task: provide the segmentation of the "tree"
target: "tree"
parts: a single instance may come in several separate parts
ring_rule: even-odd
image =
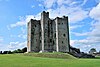
[[[18,53],[22,53],[22,50],[21,49],[17,49]]]
[[[0,51],[0,54],[2,54],[2,51]]]
[[[10,51],[8,51],[7,54],[12,54],[12,52]]]
[[[27,47],[22,48],[24,49],[18,49],[13,51],[13,53],[22,53],[27,52]]]
[[[91,48],[89,52],[91,54],[96,53],[97,52],[95,48]]]
[[[7,51],[3,51],[3,54],[7,54],[9,52]]]
[[[22,50],[23,54],[25,52],[27,52],[27,47],[24,47]]]
[[[23,53],[21,49],[16,49],[18,50],[14,50],[13,53]]]

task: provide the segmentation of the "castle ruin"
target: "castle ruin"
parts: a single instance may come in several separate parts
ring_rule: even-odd
[[[39,51],[46,52],[54,52],[52,51],[61,52],[69,52],[70,50],[69,36],[69,32],[68,17],[66,16],[64,16],[60,18],[61,17],[57,17],[54,19],[50,19],[49,16],[49,12],[47,12],[43,11],[41,14],[41,19],[39,20],[31,19],[28,23],[28,36],[27,40],[28,38],[27,43],[27,52],[41,52]]]

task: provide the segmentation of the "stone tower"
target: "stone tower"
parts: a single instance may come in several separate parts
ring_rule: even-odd
[[[28,38],[27,43],[27,52],[40,52],[38,51],[47,52],[54,52],[52,51],[61,52],[69,52],[70,48],[69,45],[70,47],[69,38],[69,30],[68,21],[68,17],[64,16],[61,18],[57,17],[54,19],[50,19],[49,16],[49,12],[47,12],[43,11],[41,14],[41,19],[39,20],[35,20],[31,19],[28,23],[28,36],[27,40]]]

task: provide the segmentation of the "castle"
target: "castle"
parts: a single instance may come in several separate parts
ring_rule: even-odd
[[[27,39],[27,52],[41,52],[39,51],[46,52],[54,52],[52,51],[61,52],[69,52],[70,50],[69,36],[69,32],[68,17],[66,16],[61,17],[57,17],[54,19],[50,19],[49,16],[49,12],[47,12],[43,11],[41,14],[41,19],[39,20],[31,19],[28,23],[28,32],[27,36],[28,34]]]

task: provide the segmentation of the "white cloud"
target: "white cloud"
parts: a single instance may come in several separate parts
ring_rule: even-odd
[[[73,11],[69,16],[69,18],[70,16],[69,21],[75,23],[83,20],[88,17],[88,11],[83,10],[80,8],[75,8],[77,9]]]
[[[84,25],[70,25],[69,27],[70,31],[71,31],[78,28],[82,27]]]
[[[85,39],[81,40],[74,40],[74,44],[78,44],[83,45],[81,44],[86,45],[88,42],[89,44],[89,41]],[[73,40],[72,39],[72,41],[73,41]]]
[[[62,5],[63,1],[64,0],[57,0],[58,5]]]
[[[10,42],[10,45],[8,45],[8,48],[13,49],[17,48],[17,47],[19,43],[20,42]]]
[[[10,27],[13,28],[19,26],[23,26],[27,25],[27,23],[31,20],[29,19],[34,19],[39,20],[41,16],[41,13],[36,14],[38,15],[26,15],[25,17],[23,16],[24,17],[20,16],[19,19],[21,21],[19,21],[14,24],[10,24],[9,28]]]
[[[18,23],[12,24],[10,26],[11,28],[19,26],[23,26],[28,24],[27,23],[31,20],[29,19],[34,19],[34,16],[32,15],[27,15],[24,17],[20,17],[20,21],[16,22]]]
[[[91,9],[89,15],[92,18],[94,19],[93,22],[91,22],[92,24],[90,29],[92,30],[90,32],[85,32],[85,33],[72,32],[72,34],[75,34],[76,36],[87,36],[86,38],[83,39],[79,39],[79,40],[71,40],[71,43],[72,45],[77,45],[77,47],[79,47],[84,50],[84,48],[88,50],[90,48],[96,47],[99,50],[100,49],[100,31],[99,31],[100,30],[100,3],[99,4]],[[82,47],[81,47],[82,46]],[[88,49],[87,48],[88,48]]]
[[[45,0],[44,3],[45,4],[47,8],[51,8],[55,2],[57,0]]]
[[[26,22],[22,21],[20,21],[15,24],[11,24],[11,26],[10,24],[11,28],[18,26],[21,26],[26,25]]]
[[[49,9],[46,11],[50,12],[50,18],[54,18],[58,16],[60,17],[64,16],[64,15],[69,17],[69,22],[74,23],[76,23],[83,20],[88,17],[88,11],[83,10],[79,7],[67,7],[63,5],[62,6],[56,9]],[[80,19],[79,20],[79,18],[80,18]]]
[[[69,5],[72,6],[77,4],[77,2],[73,2]]]
[[[18,37],[20,38],[27,39],[27,35],[25,34],[19,34]]]
[[[65,4],[71,7],[72,6],[77,6],[75,5],[79,6],[78,5],[81,1],[69,0],[57,0],[58,7],[59,6],[60,6],[64,4]]]
[[[70,40],[70,45],[72,46],[76,44],[74,43],[78,40]]]
[[[9,46],[8,44],[8,49],[13,50],[18,49],[22,49],[20,48],[26,47],[27,42],[26,41],[24,42],[10,42]]]
[[[92,30],[89,35],[92,36],[87,39],[91,39],[91,37],[94,41],[92,42],[96,41],[94,42],[99,42],[100,40],[100,31],[99,33],[100,27],[100,12],[99,14],[100,6],[100,2],[96,7],[92,7],[94,8],[90,11],[90,14],[89,14],[92,19],[93,17],[95,21],[96,22],[92,24],[92,28],[93,26]]]
[[[76,36],[89,36],[90,32],[79,33],[77,32],[71,32],[71,34],[74,34]]]
[[[80,49],[80,50],[84,52],[88,52],[91,48],[96,48],[98,52],[100,48],[99,42],[100,44],[100,41],[95,40],[92,38],[93,39],[88,39],[76,40],[70,40],[71,47],[72,46],[73,46]]]
[[[71,32],[77,36],[88,36],[85,38],[84,39],[79,39],[79,40],[76,39],[76,40],[71,40],[71,45],[75,46],[81,49],[81,50],[86,51],[88,50],[89,51],[90,48],[96,47],[97,50],[99,51],[100,48],[100,32],[99,32],[100,27],[98,28],[98,26],[97,27],[96,26],[92,29],[92,31],[89,32],[85,32],[85,33],[75,33],[75,32]],[[87,49],[87,50],[84,50],[84,48]],[[90,47],[89,47],[90,44]],[[86,46],[87,46],[87,47]],[[88,48],[88,49],[87,49]]]
[[[70,3],[75,4],[75,1],[71,0],[56,0],[58,1],[54,0],[44,0],[43,3],[44,1],[44,6],[47,5],[45,6],[49,8],[46,10],[50,12],[50,18],[54,18],[58,16],[60,17],[64,15],[66,16],[67,14],[69,17],[69,21],[72,22],[77,23],[75,22],[81,21],[86,18],[88,17],[88,11],[86,11],[82,9],[80,8],[82,7],[78,7],[70,6],[69,7],[65,5],[61,5],[61,3],[66,3],[64,4]],[[11,28],[19,26],[22,26],[27,24],[27,21],[28,23],[30,19],[40,19],[41,15],[41,12],[36,15],[27,15],[24,17],[20,17],[20,21],[16,22],[18,23],[12,24],[10,26]],[[50,8],[52,7],[54,3],[58,3],[60,5],[55,9]],[[77,3],[79,2],[77,1],[76,1]],[[39,4],[40,6],[42,5],[40,4]]]
[[[46,8],[56,7],[55,6],[55,4],[59,7],[63,5],[67,5],[71,7],[72,6],[77,6],[81,5],[81,6],[85,4],[87,1],[88,0],[36,0],[42,2]]]
[[[0,46],[0,51],[8,51],[10,49],[7,48],[7,44],[5,44],[1,43]]]
[[[96,7],[93,7],[92,11],[91,9],[89,16],[90,14],[90,17],[96,20],[99,20],[100,22],[100,2]]]

